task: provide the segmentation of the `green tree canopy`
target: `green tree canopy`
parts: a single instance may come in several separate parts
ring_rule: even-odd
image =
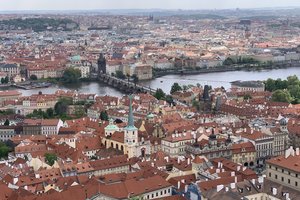
[[[171,89],[170,94],[172,94],[178,91],[181,91],[182,89],[182,88],[179,84],[175,82],[172,86]]]
[[[137,82],[138,84],[139,79],[137,75],[135,74],[132,75],[133,82],[135,85],[136,86]]]
[[[155,93],[154,96],[156,98],[159,100],[164,100],[166,96],[165,92],[161,89],[159,88],[158,88]]]
[[[54,112],[53,108],[48,108],[46,111],[46,113],[48,117],[49,118],[53,118],[54,116]]]
[[[120,79],[125,79],[126,77],[123,73],[122,71],[118,70],[117,69],[115,76]]]
[[[290,91],[284,90],[276,90],[272,95],[272,100],[276,102],[285,102],[289,103],[293,100],[289,92]]]
[[[46,163],[50,165],[51,167],[55,162],[56,160],[57,162],[57,158],[56,154],[51,153],[47,153],[43,156],[45,156]]]
[[[54,112],[55,110],[56,115],[64,115],[67,111],[68,105],[67,103],[63,101],[60,101],[56,103],[54,107]]]
[[[38,79],[36,75],[34,75],[34,74],[30,76],[30,80],[37,80]]]
[[[66,69],[63,74],[62,79],[61,77],[62,82],[67,83],[75,83],[79,82],[79,80],[81,76],[81,71],[79,69],[75,69],[71,67],[67,69]]]
[[[4,121],[4,126],[9,126],[10,124],[10,123],[9,119],[6,119],[5,123]]]
[[[5,143],[0,142],[0,158],[7,158],[8,156],[9,151],[10,153],[10,148],[4,144]]]
[[[101,111],[100,115],[100,119],[106,121],[110,120],[109,119],[108,115],[106,111]]]

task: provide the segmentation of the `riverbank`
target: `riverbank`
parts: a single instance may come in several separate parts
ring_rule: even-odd
[[[263,70],[284,69],[295,67],[299,67],[300,69],[300,63],[298,62],[289,63],[283,62],[285,63],[276,63],[261,65],[254,65],[246,64],[242,66],[240,65],[229,66],[225,66],[210,68],[198,68],[194,69],[188,68],[178,69],[158,70],[154,70],[153,76],[154,80],[155,78],[159,78],[168,75],[191,75],[209,73],[227,72],[236,71],[258,71],[258,72]]]

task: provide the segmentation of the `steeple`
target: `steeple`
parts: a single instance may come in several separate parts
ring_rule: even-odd
[[[128,123],[127,127],[129,128],[133,128],[134,126],[134,120],[132,108],[132,97],[130,94],[129,98],[130,102],[129,103],[129,110],[128,119]]]
[[[125,133],[124,138],[124,142],[130,145],[136,145],[138,142],[138,130],[134,125],[134,121],[132,107],[132,96],[129,96],[129,101],[130,99],[129,105],[128,122],[127,126],[124,129]]]

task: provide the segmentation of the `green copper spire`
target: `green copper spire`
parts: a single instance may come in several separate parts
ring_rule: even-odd
[[[129,97],[130,101],[129,106],[128,121],[128,123],[126,127],[124,128],[128,131],[136,131],[137,129],[134,125],[134,120],[132,108],[132,96],[130,95]]]
[[[134,121],[132,109],[132,95],[129,95],[129,100],[130,100],[129,104],[129,108],[128,121],[128,127],[134,127]]]

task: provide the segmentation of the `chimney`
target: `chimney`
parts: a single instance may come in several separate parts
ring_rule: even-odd
[[[236,184],[234,183],[230,183],[230,187],[231,189],[235,189]]]
[[[227,187],[225,187],[225,191],[228,192],[229,190],[229,188]]]
[[[180,161],[179,157],[178,156],[177,161],[179,165]]]
[[[241,166],[239,164],[237,167],[237,171],[240,171]]]
[[[247,168],[248,167],[243,167],[242,171],[245,171]]]
[[[185,185],[185,193],[187,193],[188,189],[188,185]]]
[[[182,179],[181,182],[184,183],[185,183],[185,179]]]
[[[252,179],[251,181],[254,186],[255,184],[255,179]]]
[[[13,182],[14,186],[18,181],[18,178],[13,178]]]
[[[296,155],[299,156],[299,148],[296,148]]]
[[[237,177],[235,175],[235,183],[237,183]]]
[[[261,183],[265,182],[264,181],[264,176],[263,178],[262,176],[258,178],[258,182]]]
[[[177,188],[180,189],[180,181],[178,181]]]
[[[167,156],[166,155],[165,159],[168,164],[169,161],[169,157]]]
[[[191,162],[189,157],[187,160],[187,164],[190,165]]]
[[[235,176],[235,171],[232,171],[231,174],[231,176]]]

